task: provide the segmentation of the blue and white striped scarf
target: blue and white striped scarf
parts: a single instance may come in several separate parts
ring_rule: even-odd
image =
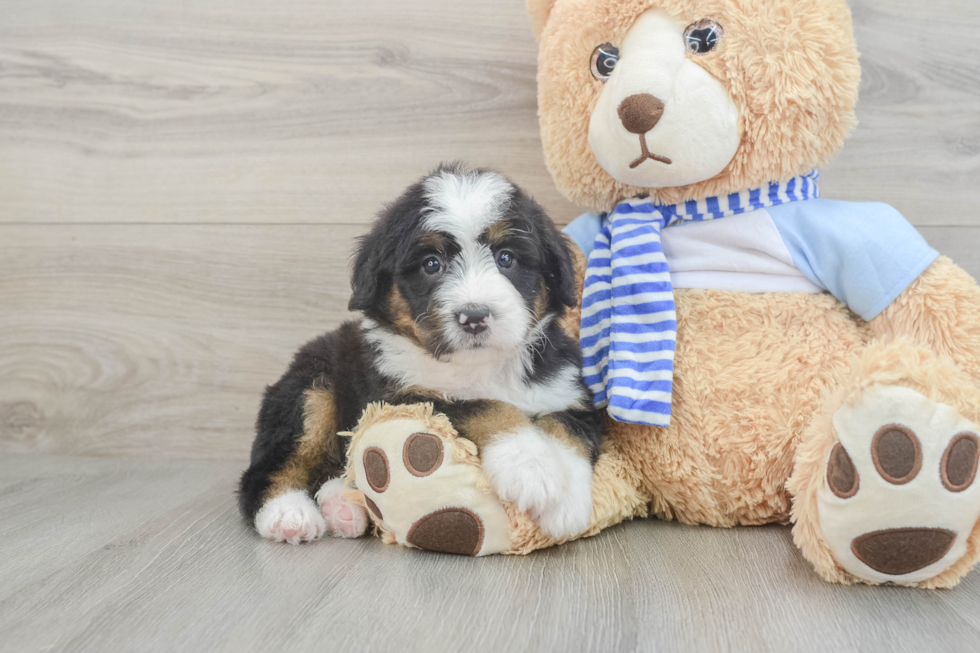
[[[670,424],[673,366],[677,327],[675,303],[668,265],[661,245],[660,230],[680,222],[712,220],[790,202],[818,198],[818,171],[782,183],[771,183],[768,187],[672,205],[659,205],[643,199],[628,200],[617,205],[597,238],[588,262],[582,308],[580,336],[585,380],[594,393],[596,407],[604,407],[618,421],[666,427]]]

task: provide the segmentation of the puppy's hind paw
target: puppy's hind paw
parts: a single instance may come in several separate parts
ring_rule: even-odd
[[[345,538],[357,538],[364,534],[368,526],[368,516],[364,508],[348,500],[344,495],[345,485],[343,479],[338,478],[325,482],[318,491],[315,497],[326,525],[326,532],[334,537]]]

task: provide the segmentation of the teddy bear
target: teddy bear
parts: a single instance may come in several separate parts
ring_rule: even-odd
[[[592,519],[582,538],[627,519],[649,516],[717,527],[787,522],[801,554],[827,582],[950,587],[974,566],[980,542],[980,483],[975,482],[980,450],[980,288],[968,274],[932,249],[899,213],[885,204],[838,202],[820,197],[817,169],[836,155],[854,126],[860,67],[846,0],[527,0],[539,50],[539,119],[546,163],[559,191],[589,211],[565,229],[578,248],[580,307],[566,317],[566,328],[580,337],[586,379],[608,416],[609,434],[594,470]],[[482,471],[476,445],[457,436],[448,420],[427,406],[370,406],[351,436],[347,474],[350,498],[365,506],[386,542],[463,554],[523,553],[558,544],[512,505],[497,499]],[[371,448],[387,451],[386,479],[367,479],[364,457]]]

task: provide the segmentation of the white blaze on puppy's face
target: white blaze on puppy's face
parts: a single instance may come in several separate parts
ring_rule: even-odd
[[[453,236],[461,242],[468,241],[475,242],[484,231],[501,218],[509,203],[513,188],[508,181],[498,174],[490,172],[473,172],[462,174],[444,170],[424,181],[427,202],[432,209],[423,223],[427,230],[443,232]]]
[[[532,316],[522,295],[498,268],[493,250],[479,238],[505,215],[514,189],[502,176],[488,172],[457,174],[444,171],[425,181],[426,200],[431,208],[423,222],[424,229],[449,235],[459,247],[459,253],[446,263],[447,268],[433,297],[443,338],[454,351],[479,347],[513,350],[525,342],[533,325]],[[463,316],[475,307],[484,307],[490,312],[484,323],[487,328],[476,335],[460,327],[467,321]]]

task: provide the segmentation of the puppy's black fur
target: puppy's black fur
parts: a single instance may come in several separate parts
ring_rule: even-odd
[[[345,465],[345,446],[336,432],[353,430],[364,408],[371,402],[408,403],[431,402],[450,418],[462,437],[469,437],[482,447],[494,425],[481,423],[481,415],[499,417],[503,403],[490,397],[456,400],[383,372],[386,355],[369,331],[404,340],[440,360],[448,360],[461,349],[490,346],[485,334],[466,336],[449,332],[437,315],[447,309],[437,300],[440,285],[451,282],[447,276],[431,272],[434,258],[447,270],[461,253],[461,242],[451,234],[426,229],[424,220],[432,211],[425,181],[437,175],[481,175],[487,171],[466,172],[460,165],[443,166],[414,185],[380,213],[369,234],[360,239],[352,268],[350,310],[363,312],[367,322],[349,322],[301,347],[283,378],[267,388],[257,420],[250,465],[241,478],[238,498],[242,515],[251,523],[264,503],[286,491],[305,490],[312,496],[323,483],[340,475]],[[574,272],[567,243],[540,206],[516,186],[511,185],[503,214],[479,239],[499,259],[501,251],[511,252],[512,265],[498,270],[518,292],[537,335],[519,346],[527,349],[526,384],[548,383],[570,368],[581,370],[579,345],[561,329],[557,319],[577,301]],[[578,372],[573,383],[575,395],[581,397],[562,410],[545,415],[524,411],[528,425],[548,417],[552,435],[576,445],[594,464],[605,424],[603,413],[592,408],[592,397]],[[319,421],[310,419],[311,401],[319,402]]]

